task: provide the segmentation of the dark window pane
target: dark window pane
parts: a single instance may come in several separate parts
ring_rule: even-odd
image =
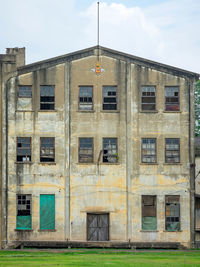
[[[92,110],[93,108],[93,90],[91,86],[83,86],[79,87],[79,109],[82,110]]]
[[[30,198],[31,200],[31,195],[18,195],[17,198],[17,216],[27,216],[31,215],[31,205]],[[29,201],[29,205],[27,205],[27,201]],[[23,201],[20,200],[22,197]]]
[[[79,162],[82,163],[92,163],[93,161],[93,138],[79,138]]]
[[[24,162],[31,161],[31,138],[29,137],[18,137],[17,140],[17,161],[20,162]]]
[[[43,110],[54,110],[54,103],[55,99],[54,94],[54,86],[50,85],[46,86],[40,86],[40,109]]]
[[[117,95],[116,86],[104,86],[103,89],[103,110],[117,110]]]

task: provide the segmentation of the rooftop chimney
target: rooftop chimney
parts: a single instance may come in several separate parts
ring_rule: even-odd
[[[16,65],[17,67],[24,66],[25,64],[25,47],[21,48],[16,47],[14,48],[7,48],[6,50],[6,54],[12,55],[16,55]]]

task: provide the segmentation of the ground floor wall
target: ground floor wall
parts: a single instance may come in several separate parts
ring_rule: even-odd
[[[94,241],[160,243],[158,242],[171,243],[178,242],[185,247],[190,247],[190,198],[187,181],[188,177],[181,181],[177,179],[173,187],[168,184],[162,185],[154,184],[149,176],[148,183],[145,182],[147,178],[141,176],[136,180],[132,180],[130,192],[127,190],[126,185],[122,176],[116,177],[115,183],[105,177],[95,180],[90,177],[86,177],[82,178],[82,185],[80,178],[71,176],[70,195],[66,196],[66,191],[64,187],[53,185],[23,185],[17,191],[11,186],[8,191],[8,204],[7,233],[8,245],[15,243],[24,241],[51,242],[63,242],[68,241],[83,242]],[[31,195],[31,229],[19,229],[20,225],[17,222],[17,198],[19,194],[22,195]],[[177,196],[178,216],[170,216],[175,220],[179,216],[179,228],[166,230],[166,215],[168,211],[166,209],[166,196]],[[54,226],[42,226],[41,228],[42,212],[41,207],[43,204],[41,196],[54,196],[54,216]],[[144,212],[145,200],[144,196],[149,196],[154,198],[155,210],[151,204]],[[95,232],[91,240],[88,236],[88,231]],[[103,239],[98,240],[97,233],[104,235]],[[130,211],[130,220],[127,215]],[[128,225],[130,225],[131,230],[128,230]],[[47,204],[46,209],[50,210]]]

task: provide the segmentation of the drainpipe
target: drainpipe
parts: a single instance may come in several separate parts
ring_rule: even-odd
[[[6,243],[7,246],[8,242],[8,86],[10,82],[11,78],[9,78],[6,83],[6,100],[5,98],[6,114],[5,126],[6,132],[6,153],[5,151],[6,156],[5,159],[6,157],[5,169],[6,167],[5,173],[6,177],[5,175],[6,180],[5,195],[6,213],[4,216],[5,216],[5,229]]]
[[[191,97],[190,93],[191,89],[191,80],[188,87],[189,93],[188,91],[189,99],[189,116],[188,120],[189,124],[189,154],[190,172],[190,219],[191,245],[193,248],[195,241],[195,228],[194,230],[195,224],[195,219],[196,221],[195,214],[195,200],[194,196],[195,192],[195,185],[194,160],[194,155],[192,156],[193,151],[194,153],[194,148],[191,147],[191,138],[194,138],[194,133],[192,132],[191,131],[193,127],[191,124]]]

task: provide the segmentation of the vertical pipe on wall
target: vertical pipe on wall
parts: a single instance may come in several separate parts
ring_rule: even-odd
[[[131,64],[129,61],[126,66],[126,180],[127,208],[127,237],[126,235],[127,241],[131,239],[131,201],[130,197],[131,187],[131,166],[132,156],[131,158],[132,153],[131,152],[132,148],[131,141],[131,101],[132,97],[131,90]]]

